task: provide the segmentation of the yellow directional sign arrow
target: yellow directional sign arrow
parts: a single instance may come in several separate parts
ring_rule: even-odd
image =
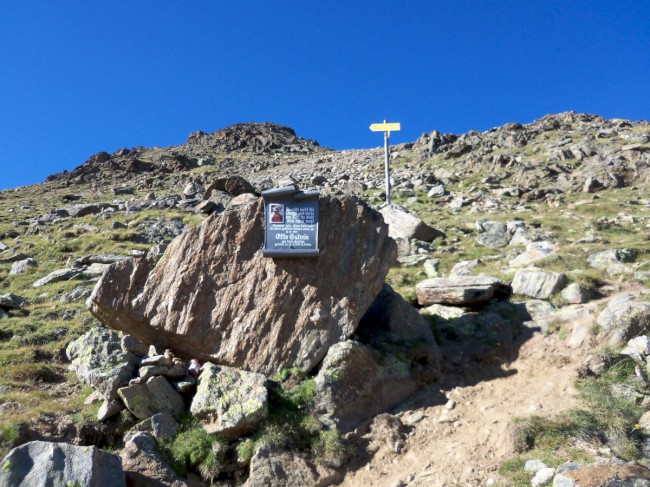
[[[375,123],[370,125],[370,131],[381,132],[400,131],[401,127],[400,123]]]

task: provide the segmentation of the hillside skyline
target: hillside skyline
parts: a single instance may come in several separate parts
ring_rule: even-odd
[[[297,135],[336,150],[381,147],[382,136],[368,131],[369,124],[386,120],[402,123],[402,131],[391,135],[391,143],[413,142],[424,132],[435,130],[460,134],[472,130],[482,131],[511,122],[529,123],[548,114],[570,111],[634,120],[650,118],[647,84],[650,73],[649,27],[650,5],[644,2],[532,2],[524,6],[506,2],[404,3],[386,1],[345,3],[336,2],[299,9],[289,4],[271,5],[256,0],[235,5],[203,4],[191,9],[170,1],[135,5],[121,0],[110,5],[12,5],[2,8],[0,58],[7,74],[0,78],[0,146],[4,149],[0,190],[41,182],[49,175],[77,167],[95,153],[123,148],[180,145],[197,129],[209,133],[237,123],[270,122],[292,127]]]

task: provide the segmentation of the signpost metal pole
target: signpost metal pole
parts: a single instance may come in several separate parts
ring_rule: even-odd
[[[400,123],[388,123],[385,119],[384,122],[370,125],[370,131],[384,131],[384,142],[385,164],[386,190],[386,204],[391,205],[390,188],[390,171],[389,148],[389,139],[391,131],[398,131],[402,128]]]
[[[390,178],[390,171],[389,146],[389,140],[390,132],[385,130],[384,135],[384,141],[385,163],[385,176],[386,180],[385,184],[386,190],[386,204],[389,205],[391,204],[390,189],[391,191]],[[388,123],[384,119],[384,124]]]

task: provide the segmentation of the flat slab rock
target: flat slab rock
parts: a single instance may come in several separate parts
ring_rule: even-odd
[[[262,255],[264,239],[264,208],[262,198],[208,218],[199,227],[189,229],[172,242],[158,263],[144,258],[133,258],[112,265],[98,282],[89,301],[90,312],[109,327],[124,331],[159,348],[172,348],[179,354],[269,375],[288,367],[297,367],[308,372],[323,359],[331,345],[352,335],[363,315],[381,290],[387,271],[396,259],[396,244],[388,235],[388,228],[380,215],[354,196],[320,198],[319,244],[320,254],[317,258],[269,258]]]
[[[500,280],[496,278],[483,276],[459,276],[451,278],[435,278],[424,280],[416,285],[416,294],[419,305],[426,306],[437,304],[464,305],[473,305],[487,302],[494,296],[495,292],[503,286]]]

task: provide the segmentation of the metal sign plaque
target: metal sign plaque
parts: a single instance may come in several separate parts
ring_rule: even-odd
[[[265,207],[265,241],[263,255],[270,257],[313,257],[318,256],[319,191],[298,191],[294,185],[261,192]]]

